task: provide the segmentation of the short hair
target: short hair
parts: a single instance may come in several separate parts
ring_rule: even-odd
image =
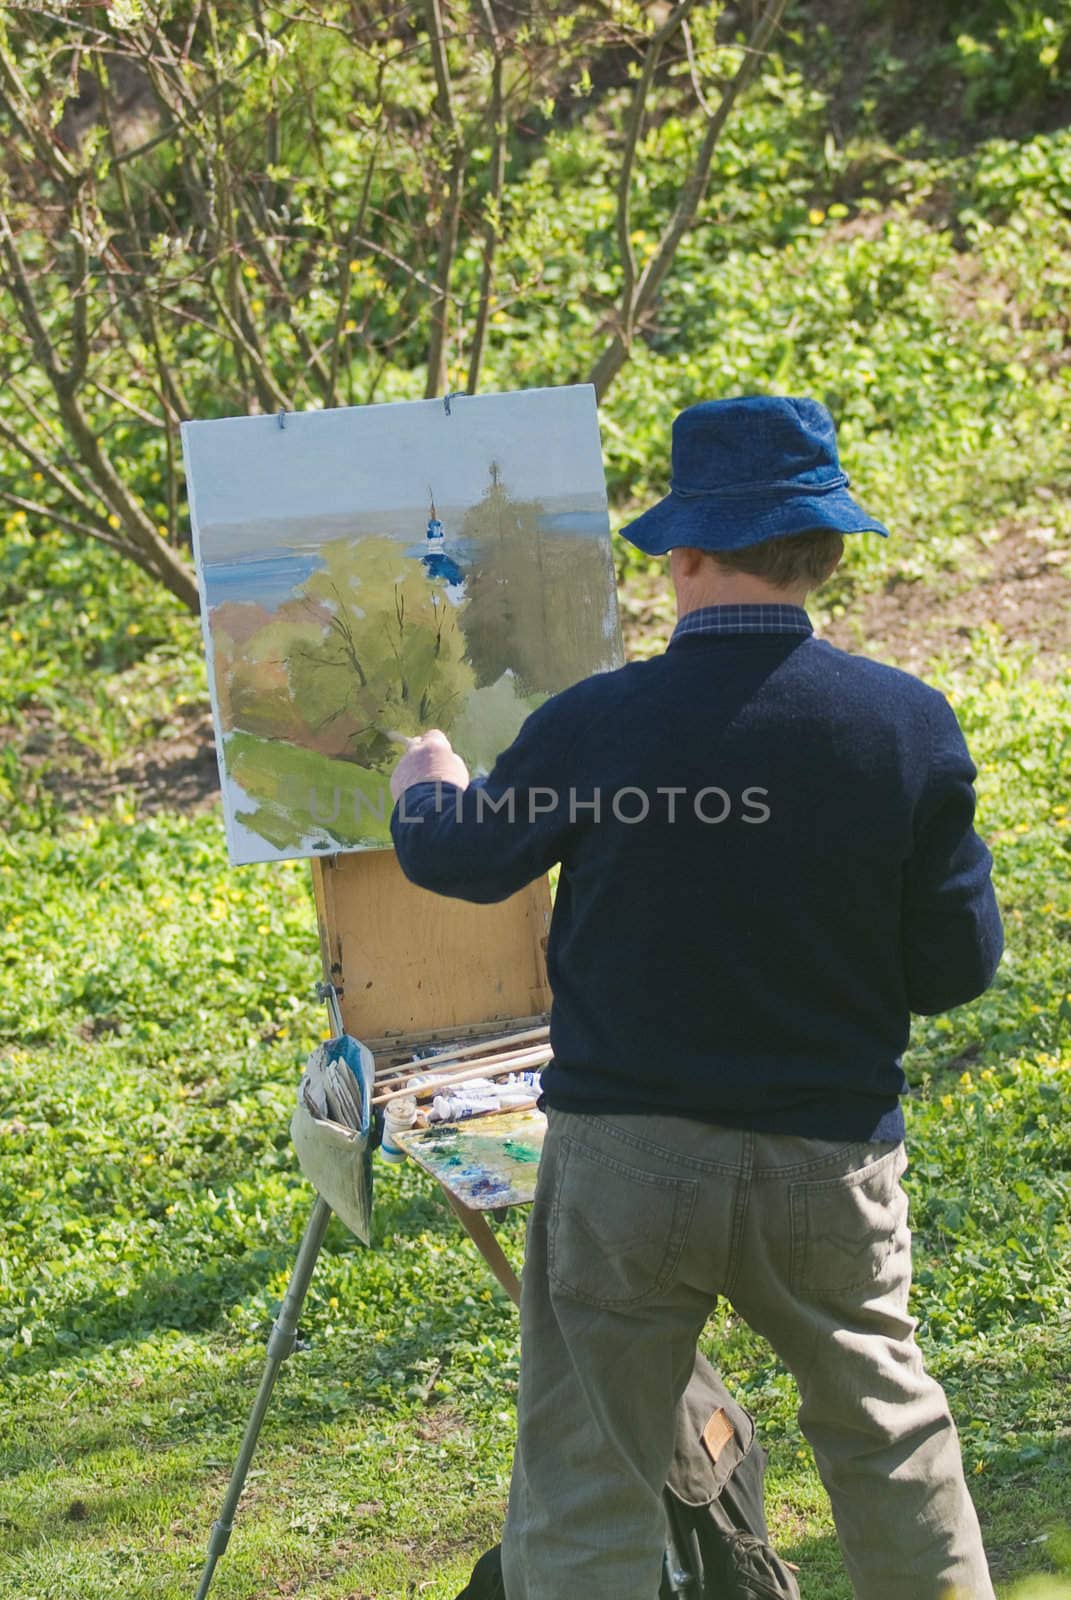
[[[805,581],[810,589],[818,587],[832,574],[843,552],[844,542],[841,532],[828,528],[816,528],[796,534],[767,540],[736,550],[723,550],[708,552],[716,564],[727,571],[740,572],[759,577],[778,587],[789,587]]]

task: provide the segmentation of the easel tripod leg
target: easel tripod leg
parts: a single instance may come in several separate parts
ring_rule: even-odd
[[[469,1207],[444,1187],[443,1191],[449,1204],[484,1258],[493,1275],[516,1306],[520,1306],[520,1282],[482,1212]]]
[[[332,1213],[326,1202],[318,1196],[309,1217],[285,1295],[267,1343],[266,1365],[219,1516],[211,1529],[207,1556],[195,1600],[205,1600],[218,1562],[226,1550],[233,1526],[234,1515],[243,1490],[258,1438],[282,1362],[291,1354],[296,1341],[298,1318],[307,1293],[326,1229]]]

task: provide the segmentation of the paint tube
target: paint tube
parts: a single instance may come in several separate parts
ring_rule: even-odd
[[[529,1105],[540,1092],[540,1075],[536,1072],[515,1073],[502,1080],[475,1080],[452,1091],[448,1090],[434,1097],[429,1116],[430,1123],[464,1120],[472,1116]]]
[[[381,1153],[384,1159],[389,1162],[399,1162],[405,1159],[406,1151],[396,1143],[396,1135],[400,1132],[412,1127],[417,1119],[417,1102],[415,1096],[406,1095],[390,1102],[385,1111]]]
[[[429,1117],[430,1123],[436,1123],[459,1120],[488,1111],[499,1109],[499,1096],[497,1086],[492,1082],[478,1080],[434,1097]]]

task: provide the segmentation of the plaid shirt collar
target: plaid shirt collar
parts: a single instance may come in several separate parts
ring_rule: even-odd
[[[809,636],[814,631],[807,613],[802,607],[779,603],[749,603],[701,607],[690,612],[678,622],[671,637],[671,642],[690,634],[791,634]]]

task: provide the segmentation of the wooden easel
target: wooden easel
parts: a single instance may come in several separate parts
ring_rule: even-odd
[[[544,959],[551,904],[546,880],[539,880],[509,899],[494,905],[476,905],[435,895],[408,883],[392,850],[376,850],[322,858],[311,863],[325,977],[338,990],[345,1028],[379,1055],[432,1039],[442,1043],[470,1033],[514,1031],[547,1014],[551,1002]]]
[[[494,1039],[546,1021],[551,1001],[544,957],[550,916],[549,885],[543,878],[504,902],[486,907],[445,899],[414,887],[405,879],[392,850],[378,850],[314,859],[312,869],[325,984],[331,986],[344,1029],[372,1049],[378,1065],[407,1062],[418,1047]],[[268,1340],[266,1366],[218,1519],[214,1522],[195,1600],[205,1600],[217,1565],[228,1544],[238,1503],[278,1372],[296,1343],[298,1320],[332,1211],[324,1199],[317,1195],[280,1310]],[[444,1187],[444,1195],[501,1286],[519,1304],[519,1281],[483,1213],[465,1205]]]
[[[369,1045],[379,1065],[407,1059],[415,1048],[520,1031],[546,1019],[551,1002],[544,957],[551,909],[548,882],[541,878],[504,902],[486,906],[446,899],[413,886],[405,877],[392,850],[352,853],[313,861],[312,868],[324,977],[337,991],[345,1030]],[[484,1214],[468,1207],[445,1187],[442,1192],[499,1283],[517,1304],[520,1285]]]

